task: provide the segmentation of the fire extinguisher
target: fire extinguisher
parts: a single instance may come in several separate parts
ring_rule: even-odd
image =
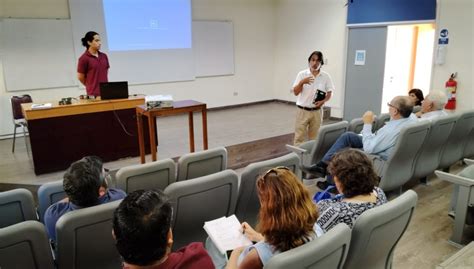
[[[454,110],[456,107],[456,94],[457,82],[455,79],[457,73],[453,73],[445,84],[446,89],[448,97],[448,101],[445,107],[445,109],[450,110]]]

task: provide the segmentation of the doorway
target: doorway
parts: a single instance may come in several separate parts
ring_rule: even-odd
[[[388,113],[388,107],[386,104],[394,97],[400,95],[408,95],[408,91],[413,88],[420,88],[426,96],[430,90],[431,74],[435,34],[435,28],[434,24],[419,24],[415,25],[387,26],[387,41],[385,63],[385,67],[381,108],[381,113]]]

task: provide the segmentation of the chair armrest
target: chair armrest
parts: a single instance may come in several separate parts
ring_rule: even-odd
[[[287,144],[286,143],[286,148],[291,151],[299,155],[302,155],[308,152],[307,151],[306,149],[291,145]]]
[[[474,179],[470,179],[465,177],[461,177],[461,176],[448,173],[438,170],[436,170],[435,173],[440,179],[450,182],[457,185],[469,187],[474,186]]]
[[[474,163],[474,159],[471,159],[465,158],[464,161],[467,165],[473,165]]]
[[[370,154],[366,154],[371,161],[372,161],[374,169],[378,176],[382,176],[382,174],[386,161],[382,159],[379,155]]]

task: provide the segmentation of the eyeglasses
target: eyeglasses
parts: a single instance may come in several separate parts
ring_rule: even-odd
[[[390,103],[387,103],[388,106],[396,109],[399,110],[399,108],[395,106]]]
[[[276,174],[279,172],[277,171],[281,169],[289,171],[291,170],[288,167],[284,166],[278,166],[273,168],[272,168],[265,172],[259,179],[260,180],[264,180],[268,174],[272,173],[272,172]]]

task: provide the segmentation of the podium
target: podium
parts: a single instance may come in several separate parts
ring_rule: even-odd
[[[121,158],[138,156],[140,152],[137,143],[136,116],[135,107],[144,104],[144,97],[131,97],[127,99],[105,100],[80,100],[76,103],[69,105],[61,105],[53,104],[51,108],[45,109],[31,109],[32,103],[22,104],[23,115],[27,121],[35,174],[41,174],[63,170],[69,167],[71,163],[89,155],[99,156],[104,162],[116,160]],[[148,123],[143,126],[148,131]]]

